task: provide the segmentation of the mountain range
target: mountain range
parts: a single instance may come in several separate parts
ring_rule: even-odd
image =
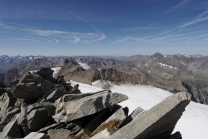
[[[204,104],[208,104],[208,57],[200,55],[183,55],[179,54],[173,55],[163,55],[159,53],[154,53],[156,54],[150,56],[146,55],[136,55],[128,57],[108,57],[86,56],[69,57],[65,56],[50,57],[44,56],[19,56],[11,57],[4,55],[0,57],[0,70],[2,74],[0,76],[0,82],[8,83],[20,79],[23,74],[29,71],[38,70],[41,68],[48,68],[61,67],[57,74],[58,75],[64,75],[64,80],[72,80],[80,82],[89,84],[96,80],[110,81],[119,84],[123,83],[140,84],[148,84],[160,88],[167,90],[173,93],[184,91],[188,92],[192,94],[192,100],[196,102]],[[106,85],[106,89],[110,86]]]

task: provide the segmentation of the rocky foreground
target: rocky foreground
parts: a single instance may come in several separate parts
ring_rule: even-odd
[[[167,98],[152,108],[146,111],[139,107],[134,112],[129,115],[127,107],[123,108],[117,104],[128,99],[129,98],[125,95],[117,93],[113,93],[109,90],[98,92],[83,94],[80,91],[77,85],[73,87],[69,84],[63,81],[62,77],[53,78],[53,71],[45,68],[33,73],[27,73],[21,80],[5,85],[1,83],[0,86],[0,133],[0,139],[12,139],[16,138],[33,139],[102,139],[178,139],[182,139],[180,132],[172,133],[173,130],[177,122],[180,118],[186,107],[189,104],[191,97],[188,93],[182,92],[173,95]]]

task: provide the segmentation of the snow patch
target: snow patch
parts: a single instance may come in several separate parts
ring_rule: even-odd
[[[74,85],[79,84],[79,90],[83,93],[89,93],[101,91],[104,89],[97,87],[87,84],[85,84],[77,82],[71,80],[66,83],[71,83],[71,86],[76,86]]]
[[[173,69],[177,69],[177,67],[175,67],[161,63],[157,63],[160,64],[162,66],[168,67]]]
[[[181,61],[180,62],[180,63],[186,66],[186,64]]]
[[[54,79],[55,77],[55,75],[59,73],[62,67],[55,67],[50,69],[54,71],[53,74]]]
[[[86,70],[91,69],[86,63],[83,63],[77,60],[76,62],[83,68]]]
[[[37,73],[38,70],[32,70],[34,71],[30,71],[28,72],[32,74]]]
[[[184,56],[190,58],[190,55],[185,54]]]

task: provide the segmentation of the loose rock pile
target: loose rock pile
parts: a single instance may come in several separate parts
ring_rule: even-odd
[[[82,94],[77,85],[73,87],[71,85],[60,80],[56,80],[51,77],[53,73],[48,69],[41,69],[40,71],[26,74],[20,81],[6,86],[0,83],[0,139],[12,139],[16,138],[33,139],[101,139],[163,139],[182,139],[179,131],[172,135],[171,134],[178,120],[181,116],[187,105],[189,104],[191,96],[187,93],[181,92],[173,95],[164,100],[160,103],[149,110],[145,111],[142,108],[138,107],[132,114],[128,115],[128,108],[123,108],[117,104],[128,99],[129,98],[125,95],[117,93],[113,93],[109,90],[105,90],[100,92]]]

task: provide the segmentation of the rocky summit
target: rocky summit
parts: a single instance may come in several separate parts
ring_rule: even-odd
[[[172,138],[177,139],[182,139],[180,132],[172,133],[173,129],[183,113],[191,98],[190,94],[183,92],[176,93],[169,97],[150,109],[145,111],[139,106],[132,114],[128,114],[128,107],[122,108],[118,103],[127,100],[129,96],[117,93],[113,93],[109,90],[90,93],[81,93],[78,85],[72,86],[63,80],[54,79],[52,70],[43,68],[38,71],[25,74],[23,78],[19,80],[14,84],[5,85],[1,82],[0,91],[0,139],[62,139],[133,139],[168,139]]]

